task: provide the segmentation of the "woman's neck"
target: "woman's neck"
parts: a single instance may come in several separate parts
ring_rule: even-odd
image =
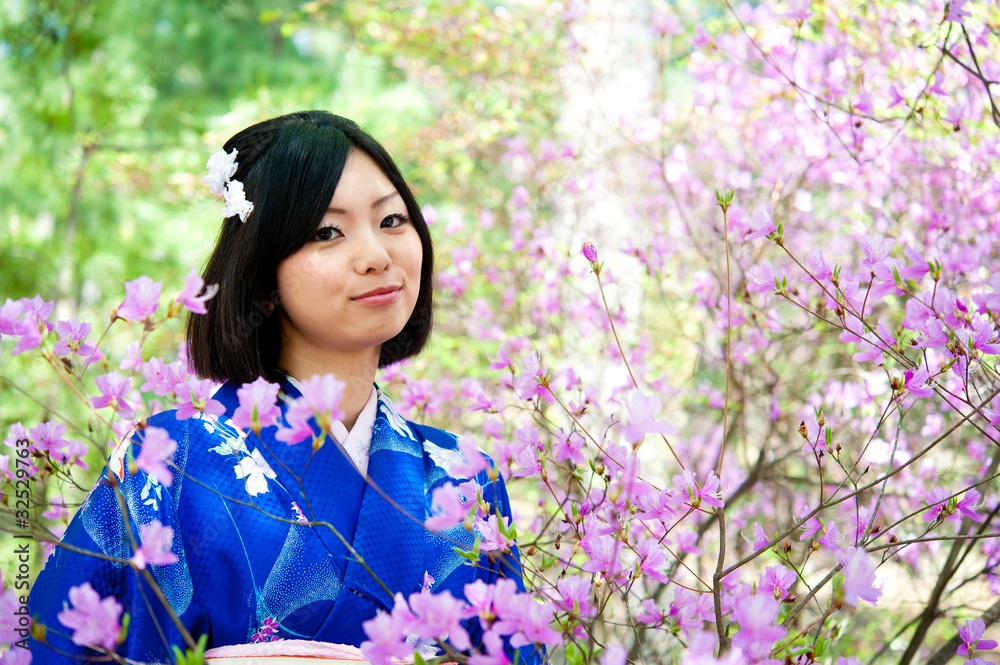
[[[348,355],[338,354],[334,356],[317,354],[297,354],[279,365],[287,375],[301,382],[315,375],[333,374],[337,379],[345,383],[343,395],[338,408],[344,413],[343,423],[346,429],[351,432],[358,417],[369,399],[377,370],[380,348]]]

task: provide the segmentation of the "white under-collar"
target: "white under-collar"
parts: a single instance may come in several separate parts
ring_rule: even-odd
[[[335,419],[331,424],[330,433],[343,446],[359,469],[363,474],[367,472],[372,435],[377,411],[378,392],[373,386],[368,400],[359,415],[352,429],[349,432],[343,422]],[[302,386],[297,380],[289,376],[288,381],[301,392]]]

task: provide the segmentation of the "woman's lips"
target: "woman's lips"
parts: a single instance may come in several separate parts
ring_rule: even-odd
[[[401,291],[401,287],[388,287],[374,290],[351,299],[355,302],[363,304],[378,305],[388,304],[393,302],[398,299]]]

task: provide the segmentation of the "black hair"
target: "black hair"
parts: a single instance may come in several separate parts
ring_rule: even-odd
[[[186,325],[189,354],[194,371],[201,377],[244,383],[262,377],[276,383],[285,376],[277,364],[282,345],[276,272],[280,262],[300,249],[314,235],[328,207],[352,149],[363,151],[376,163],[402,197],[422,247],[421,283],[414,309],[402,332],[381,345],[379,368],[418,354],[427,342],[432,326],[432,294],[433,252],[428,228],[414,197],[390,155],[381,144],[351,120],[322,111],[307,111],[276,117],[243,129],[227,141],[223,149],[228,153],[236,148],[238,168],[232,178],[243,183],[245,196],[255,206],[244,224],[236,214],[226,219],[203,275],[206,284],[219,284],[218,294],[206,303],[207,314],[190,316]]]

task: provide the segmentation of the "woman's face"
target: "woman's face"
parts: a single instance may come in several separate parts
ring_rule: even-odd
[[[306,245],[282,261],[277,268],[277,284],[280,296],[283,342],[280,363],[286,369],[311,365],[341,356],[370,351],[377,357],[380,345],[399,334],[413,311],[421,284],[422,247],[418,233],[410,221],[404,201],[388,178],[367,154],[359,150],[351,150],[329,207],[314,235]]]

